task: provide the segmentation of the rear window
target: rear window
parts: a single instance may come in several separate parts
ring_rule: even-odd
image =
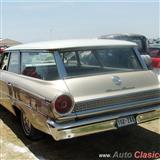
[[[53,53],[39,52],[29,52],[27,53],[22,53],[21,68],[21,72],[22,74],[27,76],[36,78],[46,80],[55,80],[59,78],[57,69]]]
[[[142,70],[142,67],[138,60],[136,55],[133,49],[131,48],[106,48],[102,49],[92,49],[75,51],[63,52],[61,54],[66,70],[68,76],[79,76],[88,74],[107,73],[126,72],[141,70]]]

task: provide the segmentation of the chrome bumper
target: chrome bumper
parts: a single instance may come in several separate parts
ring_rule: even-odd
[[[97,133],[110,130],[117,129],[118,129],[116,123],[117,119],[121,117],[132,115],[134,115],[136,119],[137,124],[142,123],[156,119],[160,118],[160,105],[158,106],[152,106],[152,107],[139,110],[137,110],[130,112],[120,113],[115,115],[111,115],[102,117],[86,119],[85,120],[73,121],[63,124],[57,123],[54,121],[50,119],[47,120],[47,124],[51,135],[52,135],[54,139],[58,141],[59,140],[68,139],[81,136]]]

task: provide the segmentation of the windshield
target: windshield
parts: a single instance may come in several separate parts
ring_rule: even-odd
[[[142,67],[138,60],[134,51],[132,48],[106,48],[104,49],[93,49],[83,50],[73,51],[75,50],[65,52],[61,52],[61,56],[63,60],[66,70],[68,76],[81,76],[89,74],[106,73],[125,72],[140,70],[142,69]]]

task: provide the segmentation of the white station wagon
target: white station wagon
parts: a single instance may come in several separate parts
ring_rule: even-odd
[[[117,40],[88,39],[90,40],[73,40],[53,41],[25,44],[7,48],[1,58],[0,67],[0,104],[5,107],[16,116],[20,119],[25,135],[30,138],[37,138],[39,131],[52,135],[55,140],[61,140],[105,131],[119,128],[130,125],[134,125],[160,118],[160,85],[157,77],[152,71],[147,69],[147,65],[145,64],[138,51],[135,43]]]

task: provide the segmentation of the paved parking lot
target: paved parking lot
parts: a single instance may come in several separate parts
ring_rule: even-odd
[[[160,152],[160,120],[156,120],[152,122],[149,122],[140,126],[129,129],[123,129],[123,131],[115,131],[107,132],[95,135],[88,136],[75,139],[57,142],[54,141],[51,136],[46,135],[42,140],[36,141],[31,141],[25,138],[21,131],[20,126],[16,120],[17,119],[7,111],[0,106],[0,160],[27,160],[31,159],[52,160],[84,160],[109,159],[107,158],[99,158],[99,154],[111,154],[111,155],[117,151],[119,153],[129,152],[133,153],[138,150],[138,151],[151,152]]]

